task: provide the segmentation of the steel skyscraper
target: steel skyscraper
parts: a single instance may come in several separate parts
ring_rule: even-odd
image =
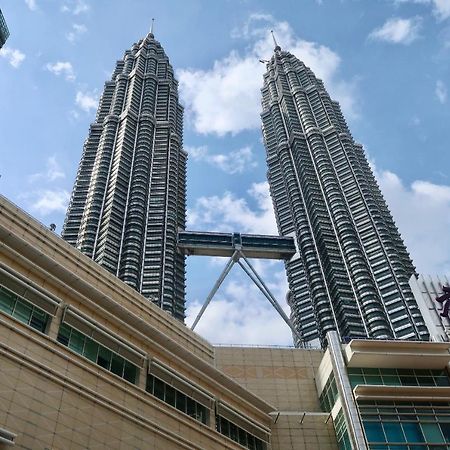
[[[338,103],[330,98],[323,84],[305,64],[276,44],[274,53],[267,65],[262,92],[262,127],[268,167],[268,179],[279,231],[283,235],[294,234],[298,247],[298,255],[286,264],[289,286],[288,300],[293,324],[305,343],[319,338],[323,345],[327,330],[337,330],[342,339],[353,337],[367,337],[393,339],[428,339],[428,332],[408,282],[415,269],[375,179],[361,145],[356,143],[351,135]]]
[[[176,242],[177,230],[185,228],[186,202],[186,152],[182,149],[183,109],[178,100],[177,82],[167,56],[151,31],[146,37],[133,45],[116,64],[111,80],[106,82],[99,104],[95,121],[90,127],[89,135],[85,143],[62,233],[63,238],[135,289],[180,320],[184,320],[185,282],[185,257],[177,253]]]

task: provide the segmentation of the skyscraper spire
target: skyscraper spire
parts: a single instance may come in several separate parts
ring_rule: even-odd
[[[150,33],[153,37],[154,33],[154,20],[156,19],[152,18],[151,26],[150,31]]]
[[[274,42],[275,47],[274,48],[275,51],[281,50],[281,48],[278,44],[275,37],[274,32],[275,31],[271,30],[272,37]]]

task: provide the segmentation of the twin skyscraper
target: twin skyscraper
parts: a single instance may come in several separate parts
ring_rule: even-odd
[[[279,233],[294,236],[298,252],[286,265],[289,287],[288,300],[298,345],[319,340],[323,345],[327,331],[337,330],[342,339],[360,337],[395,339],[428,340],[428,331],[408,282],[415,269],[371,170],[362,147],[353,140],[338,104],[330,98],[321,80],[297,58],[276,45],[265,74],[262,92],[262,126],[268,169],[268,177]],[[111,80],[106,82],[95,119],[85,143],[62,234],[64,239],[179,320],[184,320],[185,290],[185,258],[177,249],[177,232],[186,228],[186,153],[183,149],[183,109],[179,102],[177,84],[169,60],[159,42],[150,33],[132,47],[117,64]]]

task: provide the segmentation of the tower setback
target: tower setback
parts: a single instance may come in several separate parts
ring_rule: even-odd
[[[286,264],[289,286],[288,301],[294,326],[304,340],[297,345],[319,339],[324,346],[326,331],[337,330],[341,338],[362,337],[393,339],[428,339],[428,332],[408,282],[415,269],[375,179],[361,145],[357,144],[351,135],[338,103],[332,101],[323,84],[305,64],[288,52],[284,51],[275,43],[275,52],[267,65],[262,92],[262,127],[268,167],[268,179],[279,231],[283,235],[294,235],[298,246],[298,255]]]
[[[163,49],[151,32],[145,38],[132,46],[117,63],[111,79],[106,82],[99,104],[95,121],[90,127],[89,135],[85,143],[62,233],[63,238],[179,320],[184,320],[185,284],[185,257],[175,251],[177,230],[185,228],[186,204],[186,152],[182,149],[183,110],[178,100],[177,82],[174,78],[173,70]]]

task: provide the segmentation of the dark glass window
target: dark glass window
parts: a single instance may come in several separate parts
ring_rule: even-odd
[[[137,367],[126,360],[125,361],[123,378],[128,381],[134,384],[136,383],[137,375],[138,375],[138,371]]]
[[[164,393],[165,383],[162,381],[156,378],[154,380],[154,390],[153,394],[159,399],[164,401]]]
[[[386,441],[381,423],[377,422],[364,422],[364,428],[366,433],[367,439],[370,442],[384,442]]]
[[[100,366],[130,382],[135,384],[138,374],[138,368],[133,364],[123,358],[87,336],[64,323],[61,324],[57,338],[57,341],[62,344]]]
[[[216,418],[216,423],[217,431],[238,443],[251,450],[266,450],[267,446],[264,442],[250,433],[229,421],[223,417],[218,415]]]
[[[192,399],[189,397],[187,397],[187,414],[192,417],[196,418],[196,402]]]
[[[67,326],[64,324],[63,323],[60,327],[59,332],[57,337],[57,341],[66,346],[68,346],[70,337],[71,328]]]
[[[29,302],[19,297],[12,292],[3,287],[0,287],[0,310],[12,316],[22,322],[41,332],[45,332],[50,316],[42,310]]]
[[[123,358],[113,353],[112,355],[111,366],[111,372],[121,377],[123,376],[124,362],[125,362]]]
[[[176,408],[181,411],[186,413],[186,397],[183,393],[179,392],[177,392],[176,397]]]
[[[90,360],[96,363],[98,354],[99,346],[96,342],[90,339],[88,339],[85,344],[83,355]]]
[[[146,391],[168,404],[174,407],[180,411],[205,424],[207,424],[209,419],[209,410],[203,405],[197,402],[163,381],[151,375],[147,376]]]
[[[176,392],[174,388],[168,385],[166,385],[165,400],[165,402],[172,406],[175,406],[176,401],[175,403]]]

